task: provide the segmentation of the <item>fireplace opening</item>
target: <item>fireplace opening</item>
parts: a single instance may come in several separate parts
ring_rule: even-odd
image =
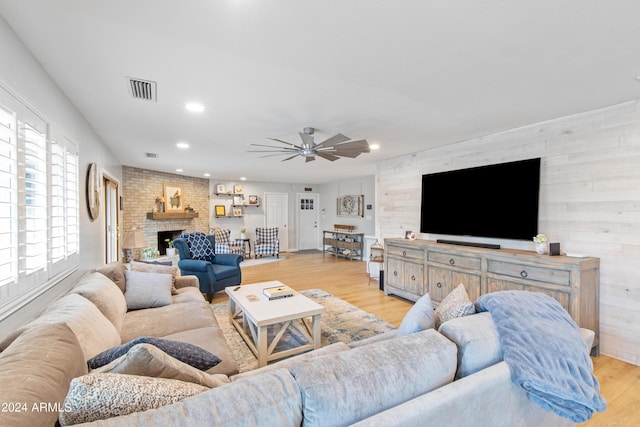
[[[172,241],[183,233],[184,230],[170,230],[166,231],[161,231],[157,232],[158,245],[158,249],[161,255],[166,255],[166,250],[169,246],[166,240],[168,239]]]

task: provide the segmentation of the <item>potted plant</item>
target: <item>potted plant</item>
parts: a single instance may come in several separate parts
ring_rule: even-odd
[[[240,239],[246,239],[246,228],[245,226],[241,226],[240,229]]]
[[[166,250],[166,255],[169,256],[175,256],[176,252],[176,250],[173,246],[173,241],[170,239],[165,239],[164,241],[166,242],[168,246]]]
[[[547,251],[547,245],[548,239],[546,235],[544,234],[539,234],[535,236],[534,236],[533,240],[535,245],[535,249],[538,254],[545,254]]]

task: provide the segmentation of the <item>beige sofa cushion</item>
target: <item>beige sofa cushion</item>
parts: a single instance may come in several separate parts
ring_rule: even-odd
[[[298,384],[302,397],[304,421],[304,426],[348,425],[409,400],[449,383],[453,380],[456,368],[456,346],[434,329],[424,331],[318,358],[293,364],[289,369]]]
[[[18,329],[2,343],[10,343],[26,331],[41,325],[61,323],[67,324],[75,334],[85,354],[85,361],[103,351],[120,344],[120,336],[114,325],[104,316],[92,302],[78,294],[69,294],[55,301],[47,307],[42,315],[26,325]]]
[[[172,296],[173,300],[173,304],[176,304],[188,302],[194,302],[205,303],[206,301],[198,288],[190,287],[177,288],[175,295]],[[189,276],[183,276],[186,277],[191,277]]]
[[[124,263],[118,262],[112,262],[107,264],[102,267],[94,270],[104,275],[115,283],[120,289],[124,294],[126,286],[125,272],[127,269]]]
[[[179,270],[177,266],[157,264],[156,263],[140,262],[132,261],[130,264],[130,270],[132,271],[154,273],[164,274],[168,274],[172,276],[172,282],[171,293],[174,294],[176,293],[176,289],[175,284],[176,278],[179,274]]]
[[[96,272],[89,274],[81,279],[77,286],[71,292],[76,293],[86,298],[94,304],[106,318],[110,320],[118,332],[121,330],[127,308],[126,300],[121,290],[111,279],[100,273]]]
[[[152,344],[137,344],[130,349],[126,354],[106,365],[91,371],[91,373],[115,373],[173,379],[199,384],[209,388],[217,387],[229,382],[229,378],[225,375],[221,374],[209,374],[198,369],[171,356]]]
[[[217,322],[209,305],[204,302],[187,302],[189,303],[171,304],[166,306],[148,309],[132,311],[127,312],[121,332],[121,342],[124,343],[128,342],[135,338],[142,336],[153,336],[162,337],[174,333],[216,325],[217,327]]]
[[[98,374],[91,373],[72,380],[69,391],[64,402],[65,410],[60,413],[59,421],[62,426],[70,425],[114,417],[161,407],[208,390],[205,386],[176,380],[129,375],[104,373]]]
[[[58,411],[54,405],[59,409],[67,393],[72,378],[86,374],[87,368],[83,351],[73,331],[64,323],[47,324],[32,328],[21,335],[4,351],[0,354],[0,403],[5,404],[20,404],[20,411],[1,411],[0,416],[0,425],[19,427],[46,426],[53,426],[58,418]],[[49,405],[53,410],[33,410],[34,406],[38,409],[43,405]]]

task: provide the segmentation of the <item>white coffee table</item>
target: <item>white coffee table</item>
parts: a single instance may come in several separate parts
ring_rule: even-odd
[[[224,288],[229,297],[229,321],[237,330],[257,358],[259,367],[265,366],[268,362],[314,349],[320,348],[321,342],[320,317],[325,310],[323,306],[294,291],[294,296],[270,301],[263,294],[263,288],[283,286],[278,280],[237,287]],[[275,351],[276,347],[286,330],[291,327],[296,328],[303,335],[308,343],[290,349]],[[270,343],[267,331],[271,325],[276,325],[277,331]]]

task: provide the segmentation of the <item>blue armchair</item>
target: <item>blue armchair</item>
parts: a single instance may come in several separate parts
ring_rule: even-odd
[[[183,234],[174,240],[173,244],[179,254],[178,266],[182,275],[196,275],[199,280],[200,291],[207,295],[207,300],[211,301],[215,292],[222,290],[228,286],[240,285],[241,281],[241,269],[239,265],[244,256],[233,254],[215,254],[213,249],[216,245],[214,236],[196,232]]]

